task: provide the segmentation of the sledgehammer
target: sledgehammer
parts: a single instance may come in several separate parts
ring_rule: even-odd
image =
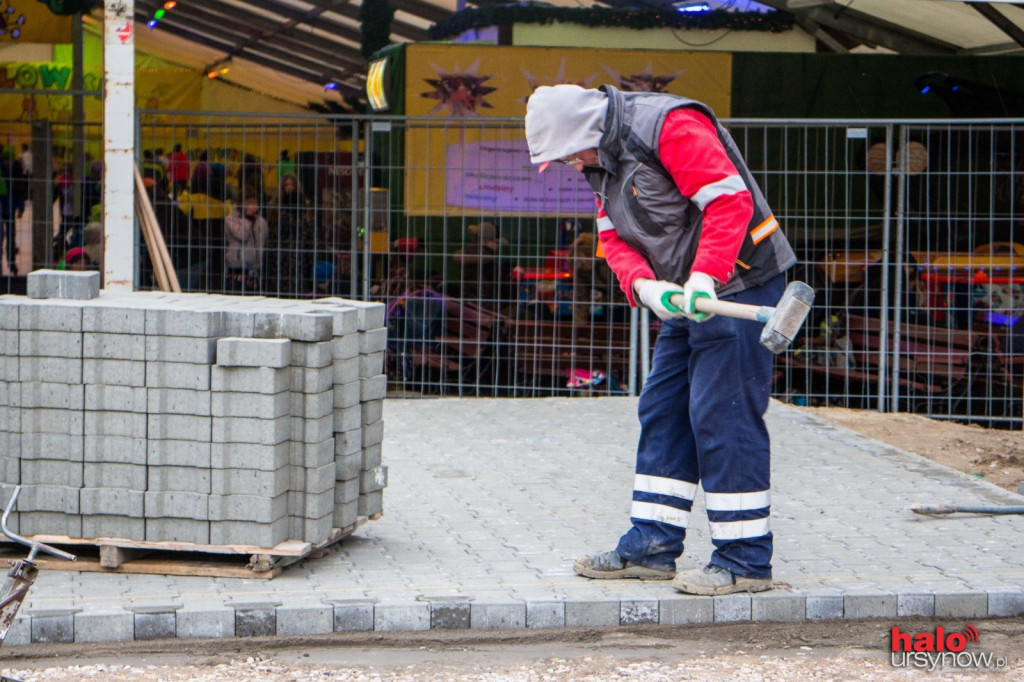
[[[779,354],[788,347],[795,337],[810,311],[814,298],[814,290],[804,282],[794,281],[788,284],[781,298],[775,307],[739,303],[702,297],[696,298],[694,304],[697,310],[701,312],[760,322],[765,324],[760,336],[760,343],[774,354]],[[676,307],[681,309],[685,299],[682,294],[671,294],[669,300]]]

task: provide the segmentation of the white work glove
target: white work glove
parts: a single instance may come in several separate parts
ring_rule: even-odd
[[[698,297],[704,297],[717,301],[714,279],[705,273],[697,272],[692,272],[683,288],[684,300],[682,307],[683,315],[697,322],[702,322],[713,317],[713,313],[700,312],[693,306]]]
[[[639,287],[636,292],[642,304],[653,312],[660,320],[667,320],[684,316],[684,312],[671,304],[668,299],[671,295],[684,295],[684,289],[677,284],[667,281],[646,279],[638,283]]]

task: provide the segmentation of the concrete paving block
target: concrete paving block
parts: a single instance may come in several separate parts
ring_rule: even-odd
[[[10,453],[5,449],[0,449],[0,484],[9,484],[16,485],[21,483],[20,470],[21,460],[17,457],[6,457],[1,455]],[[0,503],[6,502],[0,495]]]
[[[116,538],[142,541],[146,540],[145,525],[145,519],[140,516],[121,516],[104,514],[98,515],[83,516],[81,524],[83,538]]]
[[[184,307],[180,309],[167,309],[147,308],[145,312],[145,335],[150,336],[169,336],[211,338],[224,336],[224,311],[210,310],[188,309]]]
[[[334,321],[332,315],[317,313],[261,312],[256,313],[254,334],[255,338],[285,338],[297,341],[328,341],[333,335],[333,329]]]
[[[898,602],[897,595],[891,594],[846,594],[844,598],[844,619],[880,618],[893,618],[897,617]]]
[[[475,602],[471,605],[471,628],[475,630],[510,629],[524,629],[526,622],[525,602],[499,603],[481,603]]]
[[[214,417],[212,421],[212,439],[214,443],[250,443],[264,445],[275,445],[290,440],[292,433],[291,417],[284,417],[273,419],[262,419],[235,417],[228,418]]]
[[[430,629],[430,603],[418,603],[416,604],[375,604],[374,609],[374,631],[418,631]]]
[[[337,528],[345,528],[354,524],[358,521],[358,499],[342,504],[335,504],[334,507],[332,525]]]
[[[244,443],[212,443],[210,466],[215,469],[251,469],[263,471],[276,471],[292,462],[292,450],[293,444],[286,441],[275,445],[264,445]]]
[[[934,595],[929,593],[922,593],[918,594],[899,594],[897,597],[897,617],[933,617],[935,614],[935,604]]]
[[[83,348],[83,335],[79,332],[29,331],[19,331],[19,351],[21,355],[52,358],[77,359],[82,358]]]
[[[341,409],[360,405],[360,390],[361,386],[358,380],[350,380],[349,382],[343,383],[336,383],[333,388],[334,400],[334,408]]]
[[[376,444],[378,445],[369,446],[361,450],[361,469],[368,470],[380,465],[382,460],[382,444]]]
[[[216,355],[218,366],[227,367],[255,367],[278,368],[288,367],[291,363],[292,353],[291,348],[292,342],[287,339],[219,338],[217,342]]]
[[[361,379],[359,372],[360,368],[359,356],[357,355],[350,358],[336,360],[333,366],[333,381],[334,385],[342,385],[360,381]]]
[[[151,466],[162,467],[166,466],[177,467],[190,467],[202,469],[209,469],[212,464],[212,445],[208,442],[181,440],[147,440],[145,450],[146,456],[145,463]]]
[[[20,351],[19,344],[20,333],[16,330],[6,330],[0,331],[0,354],[11,357],[17,357]]]
[[[213,366],[211,370],[211,384],[214,391],[249,393],[262,394],[277,394],[291,389],[291,367],[276,369],[261,367],[229,367]]]
[[[333,436],[317,443],[292,442],[292,463],[306,468],[315,469],[335,463],[335,445]]]
[[[364,424],[361,429],[362,433],[361,443],[364,448],[376,445],[382,443],[384,439],[384,419],[370,424]]]
[[[146,365],[144,361],[121,360],[103,360],[86,358],[82,360],[82,383],[112,386],[122,386],[141,387],[145,385],[146,379]]]
[[[99,297],[100,291],[100,273],[96,271],[66,271],[47,269],[40,269],[29,273],[27,277],[26,288],[28,299],[58,299],[89,300]]]
[[[356,309],[358,314],[358,330],[365,331],[384,326],[386,314],[386,309],[384,303],[357,301],[345,299],[345,304]]]
[[[224,334],[226,338],[252,338],[255,331],[255,324],[256,314],[255,310],[224,310]]]
[[[335,345],[333,341],[308,342],[293,341],[291,347],[291,365],[309,368],[323,368],[332,364],[334,360]]]
[[[211,469],[211,495],[253,495],[261,497],[274,497],[286,493],[290,488],[292,477],[292,466],[285,466],[275,471],[261,471],[249,469]]]
[[[359,632],[372,631],[374,627],[374,606],[373,602],[349,601],[340,601],[333,604],[333,623],[335,632]]]
[[[152,388],[171,388],[188,389],[198,391],[209,391],[211,387],[211,365],[180,362],[149,361],[145,362],[145,386]]]
[[[100,488],[107,487],[145,491],[147,484],[147,467],[143,465],[112,463],[99,463],[85,462],[83,466],[83,482],[85,487]]]
[[[334,435],[336,456],[345,456],[361,452],[362,448],[362,428],[344,432],[335,432]]]
[[[79,610],[68,610],[62,613],[57,613],[53,611],[33,611],[28,612],[31,617],[31,643],[39,644],[71,643],[75,641],[74,632],[75,615]]]
[[[120,610],[108,613],[75,613],[75,642],[130,642],[135,636],[135,623],[134,614],[128,611]]]
[[[248,521],[214,521],[210,523],[210,543],[217,545],[250,545],[262,548],[270,549],[289,539],[290,521],[287,516],[269,523]]]
[[[368,355],[385,351],[387,344],[387,330],[385,326],[379,328],[358,332],[358,350],[360,355]]]
[[[379,490],[383,490],[387,485],[388,475],[388,467],[382,465],[369,470],[360,471],[360,493],[363,494],[375,492]]]
[[[348,479],[335,482],[335,504],[343,504],[358,499],[359,495],[359,485],[358,478]]]
[[[19,532],[23,535],[37,535],[41,534],[54,535],[63,535],[73,538],[82,537],[82,519],[80,515],[38,511],[32,512],[21,511],[19,515]],[[18,503],[20,508],[22,499],[20,496]]]
[[[663,597],[659,604],[659,622],[663,625],[709,624],[714,622],[714,605],[713,600],[706,597],[688,596],[678,594],[670,597]]]
[[[659,604],[658,599],[636,599],[632,600],[621,600],[619,606],[620,615],[619,624],[622,626],[628,626],[650,624],[658,624],[660,619]]]
[[[75,515],[80,513],[79,486],[73,486],[33,484],[23,486],[18,501],[18,510],[23,513],[30,512],[58,512],[64,514]]]
[[[210,544],[210,522],[179,518],[148,518],[145,520],[146,526],[146,540],[153,542],[185,542],[205,545]]]
[[[277,635],[316,635],[334,632],[333,616],[334,612],[333,606],[324,604],[310,607],[304,607],[283,605],[277,608]]]
[[[236,606],[234,629],[236,637],[252,637],[273,636],[277,635],[276,608],[277,604],[263,606]]]
[[[565,605],[565,627],[594,627],[617,626],[620,620],[619,601],[582,601],[566,600]]]
[[[99,305],[85,305],[82,309],[82,331],[88,333],[98,333],[142,336],[145,332],[145,308],[133,305]]]
[[[88,384],[85,387],[85,404],[88,410],[131,412],[143,414],[148,413],[147,389],[140,387],[116,385]]]
[[[292,424],[291,439],[297,442],[308,444],[318,444],[334,437],[334,418],[331,413],[324,417],[315,419],[309,418],[305,419],[293,418]]]
[[[173,611],[169,613],[134,613],[134,639],[140,641],[175,638],[177,631],[176,615]]]
[[[335,458],[335,481],[342,481],[357,478],[361,469],[361,464],[362,458],[360,453],[355,453],[351,455],[341,456]]]
[[[719,596],[712,597],[714,604],[714,622],[732,622],[747,621],[751,620],[752,611],[750,595],[735,594],[731,595]]]
[[[358,512],[360,516],[373,517],[383,511],[383,491],[377,491],[365,494],[360,494],[358,499],[359,501]]]
[[[210,521],[242,521],[258,523],[273,523],[289,515],[288,498],[289,493],[285,493],[272,498],[247,495],[210,495],[208,501]]]
[[[97,436],[85,435],[83,441],[83,453],[84,461],[94,463],[100,463],[104,462],[143,465],[147,463],[147,440],[143,438],[136,438],[117,436]],[[165,441],[154,441],[154,443],[162,443]]]
[[[319,393],[291,393],[291,415],[305,419],[320,419],[332,415],[334,408],[334,393],[332,389]]]
[[[363,402],[385,398],[387,389],[387,378],[384,374],[378,376],[363,378],[360,380],[361,386],[360,401]]]
[[[336,335],[332,343],[334,344],[334,360],[335,362],[357,358],[360,352],[360,335],[356,332],[341,336]]]
[[[74,332],[82,333],[82,306],[62,304],[51,301],[35,301],[21,300],[19,307],[18,329],[23,330]]]
[[[988,596],[985,592],[963,593],[937,593],[935,595],[935,618],[982,618],[988,615]]]
[[[45,459],[51,457],[56,453],[63,460],[70,462],[82,462],[84,457],[84,446],[82,437],[77,435],[69,435],[61,433],[25,433],[23,434],[10,434],[9,438],[12,445],[19,444],[20,460],[28,460]]]
[[[204,338],[157,336],[145,336],[145,358],[147,362],[166,362],[209,365],[214,363],[216,359],[217,338]]]
[[[359,355],[360,365],[360,377],[365,378],[369,378],[381,375],[384,371],[384,353],[382,352]]]
[[[147,438],[147,415],[143,413],[136,413],[102,410],[85,410],[84,415],[84,436],[108,436],[134,438]]]
[[[83,360],[79,358],[47,358],[36,356],[26,356],[24,349],[20,349],[18,361],[18,378],[24,382],[42,382],[76,384],[83,384]]]
[[[84,433],[84,416],[83,411],[63,409],[39,408],[21,408],[20,412],[21,420],[21,429],[23,434],[41,434],[45,433],[58,434],[81,437]]]
[[[349,305],[345,299],[333,297],[312,300],[312,307],[314,311],[330,314],[334,320],[333,329],[334,336],[340,336],[354,333],[358,331],[358,324],[359,318],[357,310]]]
[[[333,515],[334,509],[334,488],[318,493],[292,491],[288,494],[301,499],[301,503],[294,501],[289,501],[289,510],[292,515],[310,519],[318,519],[328,515]]]
[[[309,368],[292,366],[290,369],[291,373],[291,391],[300,393],[319,394],[333,390],[334,380],[333,369],[329,367],[321,368]]]
[[[148,411],[152,414],[167,414],[201,416],[206,417],[211,416],[211,392],[182,389],[158,388],[149,388],[147,397]]]
[[[803,622],[806,618],[806,596],[780,594],[759,594],[752,597],[751,610],[752,620],[757,621],[784,622]]]
[[[843,618],[844,608],[844,597],[841,595],[808,595],[806,598],[806,603],[805,607],[807,620],[837,620]]]
[[[83,358],[92,359],[145,361],[145,336],[137,334],[122,334],[84,333],[83,338],[83,345],[82,354]]]
[[[24,408],[44,408],[70,410],[83,410],[85,403],[85,386],[78,384],[27,382],[15,384],[9,400],[9,404]]]
[[[525,627],[529,629],[554,628],[565,628],[565,602],[558,600],[528,600],[525,604]]]
[[[265,419],[274,419],[289,416],[291,412],[293,394],[287,391],[274,394],[258,394],[233,391],[229,392],[213,391],[211,395],[211,414],[215,417],[243,417]]]
[[[6,634],[4,641],[5,648],[17,646],[26,646],[31,644],[31,617],[26,615],[19,615],[11,625]]]
[[[990,592],[988,595],[988,617],[1015,617],[1024,616],[1024,592],[1016,591],[1018,592]]]
[[[51,485],[76,488],[81,488],[83,483],[83,462],[57,460],[31,459],[22,460],[20,477],[22,485]]]
[[[235,636],[235,614],[233,610],[221,608],[212,608],[205,610],[184,608],[176,612],[176,637],[180,639],[207,638],[226,638]]]
[[[206,416],[167,414],[156,414],[151,411],[147,419],[148,438],[153,439],[188,440],[194,440],[202,442],[209,442],[211,438],[213,418]]]
[[[303,531],[301,537],[292,539],[297,539],[314,544],[318,544],[324,542],[329,539],[333,525],[333,510],[320,519],[302,519],[302,525]]]
[[[363,424],[369,424],[374,423],[383,419],[383,414],[384,400],[373,400],[360,404],[362,421]]]
[[[6,296],[0,299],[0,330],[15,331],[19,330],[19,317],[20,307],[19,303],[22,299],[16,296]]]
[[[162,466],[148,465],[147,470],[147,490],[162,493],[190,493],[205,496],[210,494],[211,488],[211,469],[195,468],[197,467]],[[147,502],[147,516],[176,516],[177,514],[152,513]],[[206,519],[205,502],[202,510],[203,516],[195,516],[190,518]]]
[[[333,410],[333,427],[335,432],[344,432],[353,430],[359,428],[363,425],[363,413],[360,406],[357,406]]]

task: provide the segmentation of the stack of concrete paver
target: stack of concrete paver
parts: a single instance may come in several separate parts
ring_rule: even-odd
[[[312,301],[147,292],[99,293],[97,273],[39,271],[29,275],[29,297],[0,296],[0,477],[0,502],[6,502],[14,485],[24,486],[11,525],[21,533],[219,545],[248,545],[269,548],[291,539],[317,544],[331,538],[335,528],[351,528],[360,518],[380,514],[387,470],[381,463],[384,393],[383,356],[386,340],[383,305],[332,298]]]

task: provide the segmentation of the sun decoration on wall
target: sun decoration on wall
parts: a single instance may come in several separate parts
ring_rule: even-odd
[[[657,76],[653,75],[653,65],[649,63],[641,73],[623,76],[607,66],[603,67],[616,83],[620,90],[628,92],[664,92],[665,87],[686,71],[684,70]]]
[[[438,75],[438,79],[424,79],[434,90],[419,93],[421,97],[439,100],[437,104],[426,115],[431,115],[446,110],[453,116],[478,116],[477,107],[494,108],[483,98],[498,89],[482,84],[492,76],[481,76],[477,74],[481,59],[477,59],[468,68],[461,72],[457,63],[452,74],[432,63],[431,65]]]
[[[589,76],[581,80],[573,81],[566,80],[565,73],[565,59],[563,58],[557,71],[554,77],[546,82],[528,72],[525,68],[521,69],[529,87],[530,95],[538,87],[544,85],[567,84],[565,83],[574,84],[584,88],[589,88],[597,77],[596,73]],[[529,99],[529,94],[520,100],[525,103]]]

